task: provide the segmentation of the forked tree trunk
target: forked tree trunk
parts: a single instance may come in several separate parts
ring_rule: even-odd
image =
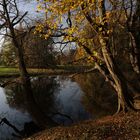
[[[114,86],[113,86],[115,89],[118,95],[118,108],[117,112],[121,111],[121,110],[125,111],[129,109],[134,109],[133,104],[133,99],[128,93],[128,88],[125,80],[124,79],[122,74],[115,62],[112,56],[110,50],[109,52],[109,48],[107,48],[107,44],[106,39],[104,39],[101,35],[100,37],[100,43],[102,47],[102,52],[105,62],[107,68],[113,81],[114,81]]]
[[[129,108],[134,109],[133,106],[133,99],[128,93],[127,85],[125,80],[124,79],[122,74],[115,62],[113,58],[110,50],[109,41],[109,36],[107,32],[108,30],[108,24],[106,20],[106,13],[105,4],[105,0],[99,0],[98,2],[98,6],[99,16],[101,27],[99,27],[99,41],[101,45],[101,48],[105,63],[108,70],[110,74],[111,79],[112,79],[114,84],[113,86],[115,89],[118,95],[118,108],[117,112],[121,111],[121,108],[124,111],[128,110]]]

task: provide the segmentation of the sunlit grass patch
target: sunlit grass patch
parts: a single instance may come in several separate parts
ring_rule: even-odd
[[[18,68],[14,68],[6,67],[0,67],[0,75],[4,74],[13,73],[19,73],[19,72]]]
[[[57,66],[53,68],[27,68],[28,73],[31,75],[42,75],[40,74],[47,75],[57,75],[66,74],[70,73],[81,72],[86,69],[90,67],[80,66],[64,66],[60,65],[62,66]],[[8,67],[0,66],[0,76],[2,77],[13,76],[17,75],[15,76],[19,76],[19,69],[15,67]]]

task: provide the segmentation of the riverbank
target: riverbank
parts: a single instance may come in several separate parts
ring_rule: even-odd
[[[49,129],[43,131],[38,133],[31,137],[26,139],[27,140],[140,140],[140,112],[131,112],[124,114],[125,113],[121,113],[117,115],[113,116],[108,116],[101,119],[95,120],[91,120],[78,123],[71,126],[66,127],[62,126],[57,127]]]
[[[68,74],[79,73],[86,72],[86,70],[91,69],[91,66],[55,66],[57,67],[47,68],[27,68],[28,73],[32,76],[37,75],[57,75]],[[19,69],[18,68],[6,67],[0,67],[0,77],[3,78],[16,77],[20,76],[19,71]]]

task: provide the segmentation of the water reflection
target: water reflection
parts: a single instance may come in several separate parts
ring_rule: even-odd
[[[26,110],[31,116],[34,122],[41,128],[45,128],[51,125],[54,125],[55,123],[49,115],[50,111],[53,110],[54,110],[55,100],[54,92],[55,92],[59,86],[54,78],[50,77],[42,78],[44,77],[34,77],[36,78],[32,78],[32,82],[33,96],[32,94],[28,94],[23,91],[25,91],[21,85],[19,84],[13,85],[9,85],[11,86],[7,88],[9,88],[13,90],[11,91],[15,93],[13,94],[11,94],[9,95],[9,92],[6,92],[7,99],[9,105],[21,111]],[[14,99],[12,100],[8,100],[9,99]],[[11,98],[10,96],[11,95]]]
[[[65,76],[45,77],[35,77],[31,78],[33,91],[33,96],[27,96],[24,92],[23,87],[19,84],[11,84],[4,89],[0,87],[0,117],[5,117],[20,130],[26,134],[30,129],[31,132],[29,135],[33,132],[39,131],[37,126],[42,127],[43,124],[46,127],[53,125],[53,122],[55,122],[59,125],[67,125],[78,121],[85,120],[91,118],[98,118],[108,114],[113,113],[115,108],[112,106],[116,106],[116,102],[111,98],[115,98],[115,94],[112,95],[113,91],[109,86],[109,85],[105,83],[101,75],[96,74],[87,74],[83,75],[77,75],[75,78],[71,79]],[[3,126],[0,126],[0,139],[14,139],[11,134],[15,132],[10,128],[4,124]]]
[[[77,75],[74,79],[80,86],[82,91],[84,92],[82,99],[82,102],[88,112],[90,112],[94,118],[98,118],[115,113],[115,112],[117,108],[117,94],[116,96],[114,89],[108,84],[110,83],[105,82],[104,78],[103,77],[100,73],[96,72],[94,73],[79,75]]]
[[[50,118],[46,115],[50,112],[51,108],[53,111],[54,99],[54,91],[57,89],[58,85],[53,78],[42,78],[41,82],[40,83],[40,78],[35,78],[33,79],[32,80],[32,86],[34,94],[33,97],[28,95],[24,92],[23,87],[19,84],[13,84],[9,85],[6,89],[1,89],[0,95],[2,96],[0,100],[2,100],[0,110],[1,118],[5,118],[13,125],[21,132],[21,134],[27,135],[31,134],[37,130],[40,130],[37,128],[42,128],[42,124],[47,126],[47,122],[52,124],[51,122],[51,118]],[[0,126],[0,131],[4,131],[4,133],[0,133],[0,139],[14,139],[16,138],[12,136],[12,133],[15,133],[12,128],[5,124],[2,126]],[[19,124],[20,127],[18,127],[18,122]],[[10,131],[7,131],[7,127],[8,129]]]
[[[83,93],[80,88],[80,87],[77,82],[75,82],[68,78],[64,79],[63,78],[65,77],[58,77],[56,78],[61,78],[61,80],[59,80],[60,84],[60,90],[59,94],[56,95],[56,102],[59,108],[58,109],[60,113],[66,114],[71,117],[74,122],[75,122],[91,118],[91,116],[89,112],[87,112],[81,102],[83,94]],[[57,118],[60,123],[65,125],[66,124],[70,124],[71,122],[71,121],[64,117],[60,116],[55,116],[55,118]]]
[[[28,102],[31,100],[35,100],[35,101],[39,107],[43,110],[45,110],[45,114],[46,113],[53,109],[55,102],[55,96],[54,92],[59,90],[59,85],[56,80],[52,77],[35,77],[30,81],[32,81],[33,97],[35,99],[27,99],[26,94],[23,89],[23,87],[19,84],[14,85],[16,84],[9,85],[6,89],[6,96],[8,104],[12,107],[24,112],[26,109],[27,111]]]
[[[31,118],[28,112],[24,112],[24,113],[21,111],[16,110],[18,109],[12,108],[11,108],[7,101],[5,94],[6,93],[4,89],[2,88],[0,88],[0,117],[3,118],[5,117],[6,118],[13,124],[15,124],[18,129],[21,130],[24,128],[24,123],[26,122],[30,122],[31,120]],[[5,124],[4,124],[0,126],[0,138],[1,140],[12,139],[17,139],[11,135],[13,134],[11,133],[15,133],[14,130],[7,125]]]

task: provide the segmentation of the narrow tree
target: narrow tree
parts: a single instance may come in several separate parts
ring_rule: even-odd
[[[17,6],[16,0],[11,0],[13,1],[7,0],[2,0],[0,3],[1,9],[0,13],[1,19],[0,24],[1,22],[0,28],[4,30],[0,32],[2,32],[6,35],[10,37],[11,37],[12,41],[13,44],[17,51],[19,67],[20,73],[22,80],[23,84],[25,88],[28,92],[31,92],[31,86],[29,76],[27,71],[26,68],[24,61],[23,52],[22,48],[19,43],[18,40],[19,34],[17,37],[15,30],[16,32],[16,30],[15,26],[19,24],[27,14],[27,12],[26,12],[22,15],[21,16]]]
[[[121,13],[124,18],[122,19],[124,20],[122,25],[122,21],[119,22],[120,25],[127,30],[128,33],[130,37],[130,59],[132,66],[134,70],[137,74],[140,74],[140,0],[130,0],[128,1],[122,0],[121,5],[122,6],[118,6],[118,9]]]
[[[22,44],[19,43],[19,38],[22,37],[23,34],[16,34],[16,27],[23,19],[27,14],[27,12],[26,12],[22,15],[20,15],[20,11],[18,10],[17,1],[15,0],[2,0],[0,3],[0,15],[1,19],[0,20],[0,24],[1,34],[3,34],[6,36],[7,36],[11,37],[13,45],[16,49],[18,60],[19,67],[21,79],[22,79],[22,82],[25,92],[24,96],[26,97],[26,101],[28,102],[29,106],[28,108],[30,113],[31,112],[36,116],[36,120],[38,120],[40,126],[44,128],[44,127],[48,127],[45,125],[51,125],[55,123],[47,116],[44,113],[40,108],[34,99],[33,94],[33,92],[31,86],[30,78],[28,73],[26,69],[26,66],[24,60],[23,52],[22,48]]]

